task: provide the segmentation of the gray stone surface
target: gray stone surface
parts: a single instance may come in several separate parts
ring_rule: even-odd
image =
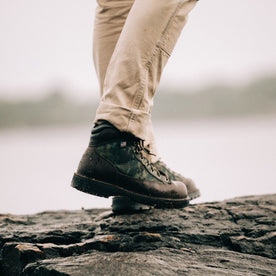
[[[153,209],[138,213],[114,215],[110,210],[96,209],[90,210],[45,212],[34,215],[17,216],[6,214],[0,214],[0,275],[70,275],[74,276],[85,275],[222,275],[276,275],[276,228],[275,224],[276,212],[276,195],[264,195],[243,197],[225,201],[191,205],[182,209]]]

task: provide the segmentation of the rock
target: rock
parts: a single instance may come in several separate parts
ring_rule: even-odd
[[[73,211],[44,212],[34,215],[17,216],[9,215],[0,215],[0,275],[41,275],[45,276],[60,275],[76,276],[81,275],[153,275],[276,275],[276,229],[275,225],[276,211],[276,195],[265,195],[243,197],[220,202],[215,202],[192,205],[182,209],[151,209],[136,213],[115,215],[110,210],[100,209]]]

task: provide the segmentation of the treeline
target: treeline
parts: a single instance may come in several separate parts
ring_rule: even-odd
[[[44,98],[36,101],[30,100],[26,100],[17,102],[13,101],[0,101],[0,128],[7,127],[31,126],[42,125],[50,125],[73,124],[83,123],[91,121],[96,109],[96,104],[94,103],[83,104],[75,103],[64,96],[61,92],[56,91],[51,93]]]
[[[153,111],[153,120],[204,118],[205,117],[222,117],[241,116],[245,115],[276,113],[276,76],[261,79],[251,83],[246,86],[233,87],[227,86],[215,86],[206,88],[199,91],[183,91],[180,89],[177,91],[158,91],[155,100]],[[98,102],[90,102],[83,104],[70,100],[58,91],[50,93],[45,98],[36,101],[28,100],[16,102],[14,101],[0,100],[0,128],[25,126],[44,125],[53,125],[72,124],[91,123],[94,117]]]
[[[259,114],[276,113],[276,76],[273,77],[261,79],[244,86],[215,86],[206,88],[199,91],[188,93],[181,93],[181,91],[174,91],[177,93],[160,93],[160,97],[156,97],[153,112],[154,116],[161,119],[182,118],[222,117],[228,117]]]

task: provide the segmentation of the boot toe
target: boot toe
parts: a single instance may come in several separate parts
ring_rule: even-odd
[[[192,199],[196,198],[200,196],[200,192],[198,188],[196,186],[195,182],[190,178],[186,178],[185,180],[185,184],[190,198]]]
[[[188,193],[186,185],[182,182],[178,181],[174,180],[176,181],[171,181],[171,185],[173,185],[172,193],[172,197],[175,198],[180,198],[178,199],[182,198],[184,199],[188,198]]]

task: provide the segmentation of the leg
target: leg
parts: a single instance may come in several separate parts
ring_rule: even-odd
[[[103,85],[106,73],[107,67],[109,63],[122,30],[129,12],[135,0],[124,0],[112,1],[112,6],[109,0],[98,0],[98,6],[96,10],[95,17],[94,31],[93,44],[93,57],[95,69],[97,74],[100,86],[100,91],[101,97],[103,94]],[[150,206],[141,204],[132,200],[127,197],[118,196],[113,198],[112,204],[112,208],[118,212],[122,211],[145,210],[149,209]],[[151,152],[154,152],[157,157],[157,155],[151,145]],[[153,141],[154,137],[150,140]]]
[[[185,23],[187,15],[195,4],[196,0],[161,0],[136,0],[130,10],[110,60],[107,67],[103,84],[103,95],[95,118],[96,126],[92,133],[90,144],[81,161],[77,172],[74,176],[72,183],[73,187],[88,193],[106,197],[113,196],[127,196],[141,203],[152,205],[178,207],[185,205],[189,200],[186,187],[183,182],[172,180],[168,175],[154,166],[151,161],[144,156],[144,148],[141,140],[149,140],[150,134],[150,115],[153,97],[161,76],[162,71]],[[147,6],[147,14],[143,13]]]
[[[129,132],[142,139],[148,141],[150,134],[150,114],[153,102],[153,97],[161,76],[162,71],[173,49],[182,29],[185,24],[189,12],[194,6],[197,0],[140,0],[134,2],[126,21],[109,63],[103,87],[103,96],[97,112],[95,121],[104,120],[108,121],[120,130]]]
[[[101,97],[103,94],[103,87],[104,81],[106,74],[107,68],[122,30],[124,26],[126,19],[133,4],[135,0],[119,0],[110,2],[110,0],[98,0],[98,6],[96,10],[95,19],[94,29],[93,46],[93,57],[95,68],[98,78],[100,86],[100,91]],[[149,140],[145,141],[145,145],[154,155],[150,156],[152,160],[155,161],[159,160],[155,143],[155,138],[153,132],[152,125],[149,128]]]
[[[120,36],[129,13],[135,0],[128,0],[114,1],[110,2],[110,0],[98,0],[99,5],[96,12],[94,36],[94,61],[99,80],[101,90],[101,95],[103,95],[103,86],[107,68],[117,43]],[[146,148],[154,155],[150,156],[151,161],[157,164],[160,170],[164,170],[172,177],[185,183],[187,187],[190,196],[194,197],[195,193],[198,197],[199,192],[191,180],[180,176],[174,172],[170,170],[161,162],[157,152],[152,126],[150,119],[148,126],[148,134],[145,143]],[[166,30],[156,36],[158,39],[158,35],[171,39],[170,34],[170,29],[172,29],[178,24],[177,32],[181,31],[181,26],[185,24],[188,11],[186,6],[186,10],[183,10],[182,13],[175,10],[166,26]],[[176,37],[173,37],[168,52],[166,50],[166,41],[163,43],[165,56],[172,51],[173,45],[179,34],[175,33]],[[176,9],[183,9],[181,2],[186,2],[184,1],[169,1],[167,4],[171,6],[173,4],[172,8],[176,7]],[[148,88],[150,95],[153,96],[155,91],[153,87],[157,87],[158,83]],[[150,13],[150,15],[141,15],[144,19],[159,13],[158,9],[155,11]],[[150,2],[147,8],[154,7],[153,1],[151,5]],[[133,40],[133,36],[128,36],[129,40]],[[137,37],[135,32],[135,36],[138,41],[142,38]],[[151,73],[156,74],[153,69]],[[167,30],[167,36],[164,34]],[[151,27],[155,29],[155,25]],[[160,67],[160,64],[156,63],[159,67]],[[161,40],[156,42],[161,43]],[[132,24],[138,23],[136,21]],[[160,79],[160,76],[156,78]],[[161,64],[161,69],[163,69]]]

